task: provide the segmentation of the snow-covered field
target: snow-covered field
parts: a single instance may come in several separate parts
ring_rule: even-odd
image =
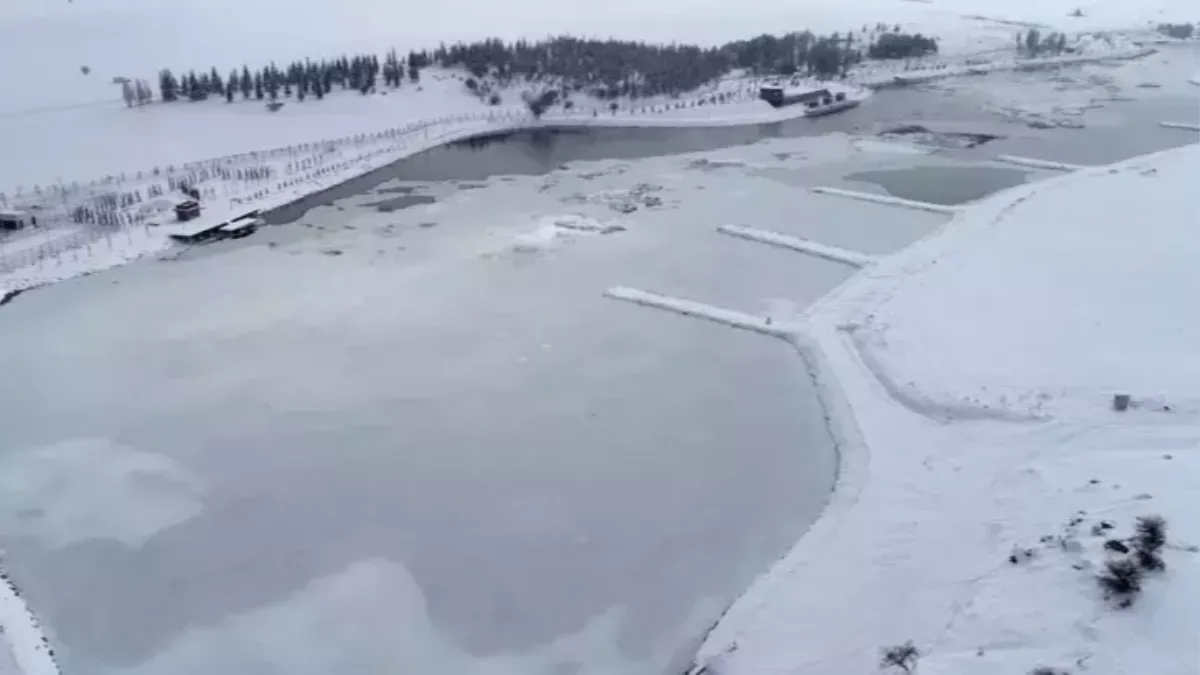
[[[1196,344],[1200,327],[1186,308],[1196,292],[1196,253],[1187,245],[1195,218],[1194,181],[1200,170],[1200,144],[1015,189],[967,211],[942,233],[879,263],[813,306],[796,336],[833,411],[843,466],[833,503],[793,552],[735,606],[711,637],[705,651],[711,675],[793,672],[817,675],[870,672],[878,665],[880,648],[911,640],[920,651],[919,673],[932,675],[1027,673],[1040,666],[1068,673],[1186,675],[1200,667],[1197,596],[1200,591],[1200,472]],[[1170,524],[1165,571],[1147,575],[1142,596],[1126,609],[1104,599],[1095,578],[1116,554],[1105,552],[1106,540],[1130,536],[1137,516],[1161,514]],[[1115,394],[1132,396],[1128,412],[1113,411]]]

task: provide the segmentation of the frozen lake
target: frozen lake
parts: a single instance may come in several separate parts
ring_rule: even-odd
[[[65,668],[95,673],[274,672],[388,671],[412,672],[661,673],[685,666],[696,641],[729,601],[799,536],[825,500],[836,468],[834,454],[801,362],[785,343],[625,306],[600,295],[611,284],[629,284],[785,318],[845,278],[850,268],[718,237],[715,226],[753,216],[761,225],[848,241],[868,237],[883,208],[810,195],[746,166],[713,167],[688,157],[588,166],[539,177],[504,180],[394,213],[366,207],[387,194],[366,194],[309,212],[294,239],[270,248],[264,240],[220,254],[136,266],[42,290],[4,308],[1,364],[13,385],[4,389],[3,528],[10,567],[53,630]],[[877,242],[897,247],[938,221],[925,214],[902,213]],[[231,646],[285,639],[295,655]],[[812,144],[825,155],[845,154],[847,142]],[[592,224],[627,228],[604,235],[581,232]],[[819,217],[808,225],[787,223],[798,210]],[[624,199],[641,205],[628,215],[610,207]],[[326,634],[332,610],[347,633]],[[773,160],[781,171],[808,164]],[[832,228],[834,211],[851,220]]]
[[[0,539],[7,565],[47,627],[65,672],[120,674],[401,672],[494,675],[659,675],[678,672],[720,611],[801,535],[828,497],[837,461],[802,363],[784,342],[603,299],[604,289],[620,284],[787,320],[848,276],[848,266],[718,236],[715,227],[732,222],[871,253],[894,251],[944,221],[943,217],[812,194],[804,188],[821,184],[884,191],[881,171],[921,178],[955,167],[999,188],[1014,176],[977,163],[1001,152],[1074,162],[1100,162],[1191,139],[1153,126],[1151,115],[1179,101],[1132,101],[1094,111],[1096,125],[1082,130],[1041,130],[991,117],[954,116],[946,107],[972,105],[926,92],[898,92],[895,102],[924,94],[931,121],[1004,136],[986,145],[929,155],[846,136],[744,139],[748,145],[700,154],[555,166],[581,157],[555,149],[598,135],[547,136],[543,145],[504,143],[436,151],[303,209],[256,236],[37,290],[0,309],[0,428]],[[863,128],[909,120],[919,111],[896,104],[893,119],[863,119]],[[533,159],[508,171],[500,163],[515,152]],[[413,182],[447,178],[476,180],[469,186]],[[454,162],[482,170],[448,175]]]

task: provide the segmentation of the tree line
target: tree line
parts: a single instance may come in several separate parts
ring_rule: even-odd
[[[165,68],[158,74],[161,101],[200,100],[216,97],[278,101],[281,96],[303,100],[309,96],[319,99],[337,88],[369,94],[380,86],[400,87],[406,82],[419,82],[421,69],[430,65],[467,69],[481,96],[489,90],[479,84],[485,81],[506,85],[516,81],[536,82],[561,88],[564,96],[580,91],[604,100],[685,94],[738,68],[757,74],[806,75],[827,78],[845,76],[850,68],[864,59],[909,59],[937,53],[937,39],[901,32],[900,26],[864,25],[861,30],[820,36],[808,31],[759,36],[714,47],[681,44],[666,45],[624,40],[602,40],[560,36],[544,40],[507,42],[494,38],[468,43],[443,44],[431,51],[410,51],[402,57],[393,48],[381,61],[372,53],[326,60],[294,61],[281,68],[274,63],[252,70],[247,64],[222,76],[217,68],[176,74]]]
[[[222,96],[231,102],[239,93],[243,99],[270,100],[295,96],[299,101],[310,95],[320,100],[336,87],[356,90],[366,94],[374,90],[381,76],[386,84],[398,87],[404,80],[419,81],[419,68],[428,64],[427,57],[414,51],[402,60],[393,49],[386,55],[382,65],[376,56],[368,54],[317,61],[295,61],[282,68],[273,63],[253,71],[247,66],[233,70],[224,78],[215,66],[206,72],[192,70],[177,76],[168,68],[159,73],[159,91],[162,102],[170,102],[182,99],[197,101]]]
[[[1023,34],[1018,32],[1016,36],[1016,47],[1018,52],[1029,57],[1035,57],[1049,55],[1058,55],[1069,50],[1066,45],[1066,34],[1059,32],[1052,32],[1043,36],[1037,28],[1033,28]]]

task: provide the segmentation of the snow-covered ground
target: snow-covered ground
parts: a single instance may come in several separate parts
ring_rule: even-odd
[[[735,605],[710,638],[703,654],[711,675],[866,673],[878,667],[880,648],[911,640],[922,653],[918,672],[928,675],[1027,673],[1042,665],[1069,673],[1186,675],[1200,667],[1197,597],[1200,592],[1200,454],[1200,390],[1195,344],[1200,338],[1200,325],[1186,308],[1200,289],[1195,276],[1197,253],[1187,244],[1195,221],[1194,180],[1200,169],[1200,144],[1089,170],[1006,192],[965,212],[940,234],[872,266],[810,309],[795,337],[822,387],[843,458],[834,501],[797,547]],[[1107,558],[1105,540],[1130,536],[1137,516],[1161,514],[1170,524],[1165,571],[1148,575],[1141,598],[1124,610],[1103,598],[1095,579]],[[1115,394],[1132,396],[1128,412],[1113,411]]]

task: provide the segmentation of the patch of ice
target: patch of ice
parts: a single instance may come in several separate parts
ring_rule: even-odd
[[[141,451],[105,439],[75,439],[35,448],[18,448],[6,454],[0,462],[0,530],[11,536],[30,537],[53,549],[93,539],[114,539],[130,547],[138,547],[159,532],[188,520],[202,511],[201,491],[194,478],[177,464],[163,456]]]

